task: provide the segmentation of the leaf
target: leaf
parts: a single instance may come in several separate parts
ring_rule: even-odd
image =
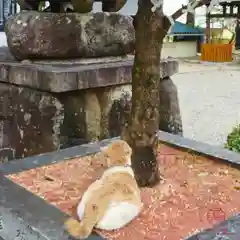
[[[202,172],[197,175],[201,177],[207,176],[210,174],[207,172]]]
[[[225,145],[226,148],[230,150],[235,152],[239,152],[240,154],[240,125],[238,125],[233,128],[232,132],[229,133],[227,137],[227,141]]]
[[[234,186],[234,189],[238,191],[240,191],[240,186]]]

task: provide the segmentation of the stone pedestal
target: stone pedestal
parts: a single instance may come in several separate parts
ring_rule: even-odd
[[[52,151],[56,149],[120,135],[122,127],[131,110],[131,74],[133,62],[133,56],[116,57],[75,60],[71,61],[38,61],[30,63],[8,62],[0,62],[1,87],[0,113],[2,126],[0,147],[5,154],[5,149],[11,149],[8,160],[14,157],[19,158],[45,152]],[[179,70],[177,60],[168,59],[161,62],[161,86],[159,90],[161,98],[160,105],[160,118],[159,129],[176,134],[182,134],[182,123],[178,104],[177,91],[170,77]]]

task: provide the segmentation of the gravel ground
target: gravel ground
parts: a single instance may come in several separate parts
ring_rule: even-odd
[[[173,79],[178,88],[179,94],[179,99],[183,123],[184,135],[185,137],[214,145],[223,145],[225,142],[228,134],[236,124],[240,123],[240,65],[214,64],[198,64],[180,63],[180,70],[179,74],[174,75]]]

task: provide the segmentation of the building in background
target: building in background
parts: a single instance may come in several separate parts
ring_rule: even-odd
[[[164,40],[164,42],[162,50],[162,58],[172,57],[175,58],[182,58],[195,57],[200,50],[200,44],[204,39],[204,30],[203,28],[195,27],[176,21],[171,30]]]
[[[4,29],[4,25],[7,18],[13,14],[15,14],[17,10],[16,7],[17,4],[16,4],[15,0],[0,0],[0,31],[3,31]]]

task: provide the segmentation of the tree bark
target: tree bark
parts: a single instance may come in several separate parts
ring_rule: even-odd
[[[132,164],[137,182],[141,187],[148,186],[153,186],[159,182],[160,178],[156,155],[157,139],[156,134],[158,130],[159,120],[159,95],[160,73],[160,56],[163,39],[165,35],[163,27],[163,14],[155,13],[151,12],[152,5],[150,0],[139,1],[139,6],[135,21],[136,21],[136,33],[135,54],[135,58],[132,73],[132,103],[131,118],[127,124],[122,134],[122,138],[129,143],[133,150],[132,159]]]

